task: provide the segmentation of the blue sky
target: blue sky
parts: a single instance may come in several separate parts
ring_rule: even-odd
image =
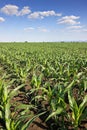
[[[83,40],[83,41],[87,40],[87,0],[0,0],[0,39],[1,43],[3,41],[36,41],[34,42],[43,41],[76,41]]]

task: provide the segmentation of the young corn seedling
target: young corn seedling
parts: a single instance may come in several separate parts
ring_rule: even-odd
[[[72,122],[74,126],[75,129],[77,130],[79,125],[80,125],[82,119],[86,117],[87,115],[85,112],[84,114],[84,110],[87,109],[86,106],[87,108],[87,95],[85,96],[82,102],[78,107],[78,105],[73,96],[72,93],[71,89],[69,90],[68,91],[68,96],[70,108],[72,111],[72,116],[73,122]]]
[[[42,97],[38,95],[40,88],[41,87],[42,77],[43,77],[43,74],[41,74],[38,76],[34,73],[33,77],[32,77],[31,86],[32,86],[32,88],[31,91],[28,93],[29,96],[31,94],[35,96],[32,98],[32,101],[34,101],[35,102],[35,104],[38,104],[38,101]],[[37,95],[38,95],[38,96]]]
[[[20,76],[20,80],[24,83],[26,82],[27,76],[27,70],[24,68],[20,68],[19,71],[20,69],[19,76]]]
[[[49,105],[50,105],[50,113],[46,120],[47,122],[50,118],[54,119],[54,120],[56,124],[56,126],[59,122],[59,115],[61,115],[62,121],[61,119],[62,127],[63,129],[64,127],[64,117],[66,113],[66,104],[64,100],[64,90],[63,86],[59,85],[58,86],[54,86],[54,87],[51,91],[51,97]]]
[[[68,97],[70,108],[72,112],[72,117],[73,121],[72,122],[74,126],[74,130],[75,128],[77,130],[79,125],[80,125],[81,121],[86,118],[87,114],[87,95],[85,95],[82,102],[78,105],[78,103],[75,99],[72,92],[72,87],[76,81],[78,81],[81,76],[82,76],[83,72],[79,73],[78,74],[76,77],[76,80],[74,79],[75,80],[71,82],[73,82],[72,86],[68,87],[67,91],[68,89]]]
[[[13,90],[11,90],[11,93],[9,89],[10,86],[6,84],[3,80],[0,80],[0,95],[1,93],[0,102],[0,118],[3,119],[4,123],[5,121],[5,126],[7,130],[11,130],[10,126],[11,122],[11,117],[10,119],[11,114],[10,109],[11,105],[10,102],[12,98],[16,93],[17,95],[17,91],[25,85],[21,85],[16,88]]]
[[[34,107],[31,105],[29,105],[21,104],[19,110],[20,110],[17,116],[16,115],[17,110],[18,112],[18,107],[15,112],[15,109],[14,112],[11,112],[10,107],[11,109],[11,99],[16,95],[17,95],[19,89],[25,86],[24,85],[24,84],[21,85],[12,90],[10,90],[10,86],[5,83],[4,80],[0,80],[0,117],[3,121],[5,125],[4,128],[5,126],[6,130],[26,130],[33,121],[36,118],[43,114],[44,114],[44,112],[39,114],[38,115],[32,117],[32,113],[29,113],[30,108]],[[23,123],[25,120],[29,118],[30,117],[31,117],[33,118],[29,119],[27,122]]]

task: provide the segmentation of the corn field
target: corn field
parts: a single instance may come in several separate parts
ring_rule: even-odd
[[[87,43],[28,43],[0,43],[0,130],[28,130],[37,118],[40,118],[45,125],[46,126],[45,130],[87,130]]]

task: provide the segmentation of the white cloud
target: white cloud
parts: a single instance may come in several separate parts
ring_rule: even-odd
[[[79,26],[78,25],[74,26],[70,26],[66,28],[68,29],[79,29],[83,28],[83,26]]]
[[[49,30],[43,27],[34,28],[32,27],[26,27],[28,28],[24,28],[24,31],[28,32],[32,32],[32,31],[36,30],[40,32],[45,32],[43,33],[49,32]]]
[[[39,17],[39,12],[33,12],[35,13],[31,13],[28,17],[28,18],[35,19],[39,18],[40,16]]]
[[[41,11],[43,12],[40,11],[34,12],[29,15],[28,18],[35,19],[39,18],[43,19],[44,17],[53,16],[61,16],[62,14],[61,13],[57,13],[53,10],[49,11]]]
[[[73,25],[75,26],[70,26],[65,29],[68,29],[69,32],[87,32],[87,27],[86,29],[84,24],[84,26],[80,25]]]
[[[40,15],[44,16],[42,17],[49,16],[61,16],[61,14],[59,13],[57,13],[53,10],[49,11],[46,11],[40,12]]]
[[[75,21],[77,20],[81,17],[72,15],[70,16],[65,16],[58,20],[58,24],[66,24],[73,25],[80,24],[80,22]]]
[[[14,15],[19,16],[28,15],[28,18],[35,19],[39,18],[42,19],[45,17],[52,16],[61,16],[62,14],[61,13],[57,13],[53,10],[47,11],[38,11],[31,13],[31,11],[29,7],[27,6],[25,6],[20,10],[18,6],[16,5],[8,4],[4,6],[0,9],[0,13],[1,12],[7,15]]]
[[[28,6],[22,7],[24,8],[19,11],[19,7],[15,5],[7,4],[9,5],[5,5],[5,6],[1,8],[1,12],[7,15],[11,15],[22,16],[30,13],[31,11]]]
[[[34,28],[32,27],[28,27],[23,29],[25,30],[23,31],[30,32],[34,30],[36,30],[40,32],[49,32],[49,30],[43,27]]]
[[[43,32],[49,32],[49,30],[45,28],[39,27],[38,26],[38,31]]]
[[[1,12],[2,12],[8,15],[17,15],[19,7],[15,5],[13,5],[7,4],[9,5],[5,5],[2,9],[1,7]]]
[[[84,28],[84,26],[72,26],[65,29],[68,29],[68,32],[73,32],[80,33],[84,32],[85,34],[87,32],[87,28]]]
[[[0,22],[4,22],[6,20],[2,17],[0,17]]]
[[[36,28],[30,27],[26,27],[28,28],[24,28],[24,31],[31,31],[35,29]]]
[[[18,15],[21,16],[25,15],[30,13],[31,11],[28,6],[24,6],[26,7],[22,7],[24,8],[20,11],[19,11]]]

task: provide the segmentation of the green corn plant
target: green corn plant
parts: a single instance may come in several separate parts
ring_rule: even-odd
[[[74,85],[76,81],[74,79],[65,89],[64,86],[60,85],[54,87],[51,91],[51,97],[50,101],[49,105],[50,103],[50,108],[51,112],[49,116],[48,116],[46,120],[47,122],[50,118],[54,118],[54,119],[57,125],[58,121],[58,115],[61,115],[62,119],[62,125],[64,129],[64,117],[68,118],[68,115],[66,111],[66,103],[64,98],[65,98],[66,91],[67,93],[69,89],[70,90]]]
[[[34,95],[38,95],[37,94],[41,86],[42,78],[43,78],[43,74],[40,74],[38,77],[34,72],[31,82],[31,87],[32,85],[31,93],[34,93]]]
[[[31,85],[35,87],[37,89],[41,88],[40,87],[43,75],[44,74],[41,74],[38,76],[34,73],[32,78]]]
[[[87,95],[84,98],[81,104],[78,106],[77,102],[75,100],[72,94],[72,90],[70,89],[68,90],[68,99],[69,99],[69,105],[70,105],[70,108],[72,110],[72,119],[73,119],[73,125],[74,125],[74,127],[77,130],[79,125],[80,125],[81,121],[83,119],[83,117],[86,117],[87,116],[87,112],[86,113],[84,113],[85,108],[86,109],[86,106],[87,106]],[[86,111],[87,111],[87,110]]]
[[[31,83],[32,88],[29,93],[28,91],[27,93],[28,97],[29,95],[33,95],[31,102],[34,102],[36,106],[38,104],[38,100],[42,98],[43,100],[43,96],[41,96],[38,94],[41,87],[42,77],[43,79],[43,74],[40,74],[38,77],[34,72]]]
[[[11,130],[27,130],[27,127],[28,129],[30,125],[37,117],[41,116],[47,112],[38,113],[40,114],[35,115],[31,113],[30,109],[35,108],[35,106],[31,105],[21,104],[17,107],[16,108],[17,112],[19,110],[23,110],[17,114],[19,115],[15,115],[15,112],[12,117],[13,117],[11,121],[11,125],[9,126],[11,126]]]
[[[10,116],[11,112],[10,114],[10,108],[11,104],[10,106],[10,101],[15,94],[17,94],[17,91],[24,86],[23,84],[19,86],[13,90],[10,91],[9,89],[9,85],[8,85],[2,80],[0,80],[0,95],[1,93],[0,102],[0,118],[4,120],[7,130],[10,130],[10,125],[11,121]]]
[[[38,95],[37,94],[36,99],[37,97],[40,98],[41,98],[45,101],[48,102],[49,106],[49,108],[46,107],[45,110],[49,112],[49,114],[46,120],[47,121],[52,118],[53,120],[54,118],[55,123],[58,124],[59,115],[63,116],[62,117],[63,120],[66,112],[65,110],[66,108],[66,104],[64,100],[64,89],[61,85],[55,86],[52,88],[48,82],[44,85],[46,86],[40,87],[41,92],[42,90],[42,95],[41,95],[38,97]],[[62,125],[64,125],[64,123],[62,120]],[[44,107],[43,103],[42,106]]]
[[[5,80],[0,80],[0,95],[1,93],[0,100],[0,118],[4,121],[6,129],[7,130],[26,130],[33,121],[34,120],[38,117],[44,114],[45,112],[39,114],[35,116],[31,114],[30,109],[34,107],[32,105],[28,105],[24,104],[19,105],[19,109],[17,106],[15,111],[14,109],[14,112],[11,112],[10,107],[11,109],[11,103],[10,103],[12,98],[18,94],[18,90],[23,87],[24,87],[24,84],[21,85],[12,90],[11,90],[9,85],[6,85],[8,84],[3,81]],[[30,118],[30,117],[32,118],[27,121],[28,122],[23,123],[26,119]],[[16,115],[16,111],[17,111],[20,110],[22,111],[19,111],[18,115]]]
[[[42,90],[42,94],[44,97],[44,99],[48,101],[50,105],[50,103],[52,98],[53,90],[50,86],[50,83],[46,82],[45,85],[46,86],[40,87],[41,92]],[[46,97],[46,98],[45,99],[45,97]]]
[[[15,72],[17,76],[20,77],[19,74],[19,69],[18,64],[17,64],[13,62],[12,66],[13,68],[14,74]]]
[[[61,125],[64,125],[64,122],[63,122],[66,111],[65,112],[66,108],[66,104],[64,100],[64,94],[65,94],[63,86],[59,85],[58,86],[54,86],[53,90],[51,90],[51,96],[49,104],[50,106],[50,115],[47,117],[46,121],[47,121],[51,118],[53,118],[55,121],[57,125],[58,123],[59,116],[57,115],[61,115],[62,117],[62,122],[63,124]]]
[[[24,84],[26,82],[27,76],[27,72],[26,68],[22,68],[18,69],[21,71],[19,73],[20,79]]]

